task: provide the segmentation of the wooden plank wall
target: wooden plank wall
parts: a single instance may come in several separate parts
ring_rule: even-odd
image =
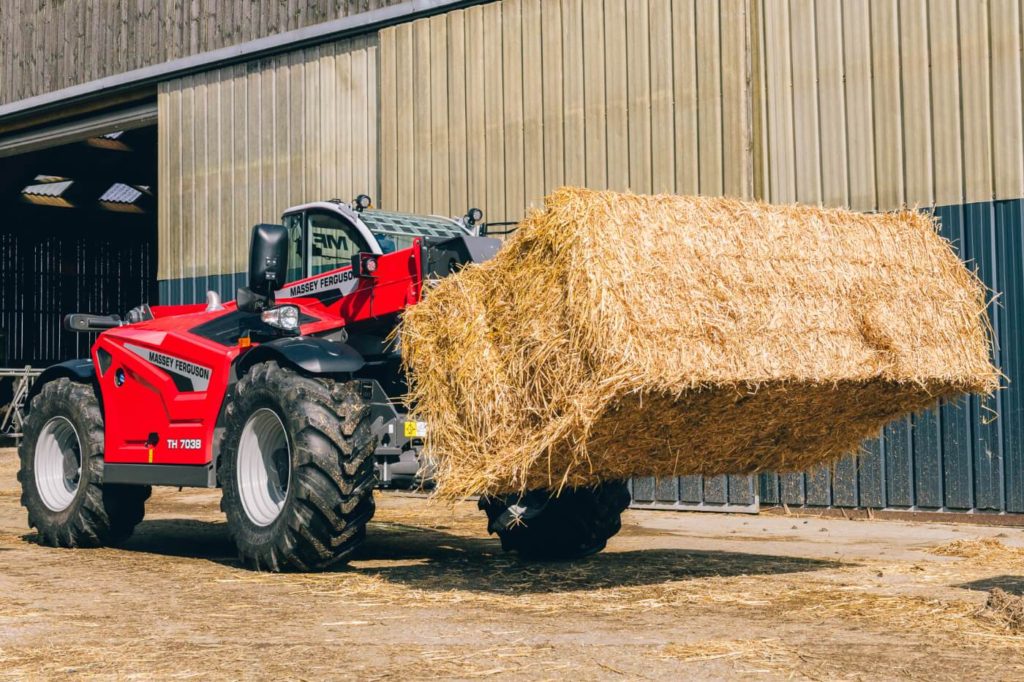
[[[774,202],[797,201],[847,206],[862,210],[886,210],[902,205],[948,205],[1024,197],[1024,139],[1022,135],[1022,14],[1019,0],[789,0],[755,0],[762,18],[755,62],[763,63],[758,98],[764,100],[765,133],[758,139],[767,162],[766,179],[758,194]]]
[[[653,192],[753,195],[748,0],[505,0],[381,30],[381,206],[404,211],[457,214],[473,204],[484,209],[489,221],[519,220],[527,206],[539,206],[545,193],[563,184]]]
[[[348,200],[362,192],[377,195],[377,40],[375,35],[337,42],[162,83],[158,93],[159,215],[159,279],[167,280],[244,272],[251,226],[260,222],[277,222],[284,208],[302,203],[339,197]]]
[[[223,47],[394,4],[402,0],[316,0],[308,2],[285,0],[0,0],[0,104],[5,103],[170,60]]]

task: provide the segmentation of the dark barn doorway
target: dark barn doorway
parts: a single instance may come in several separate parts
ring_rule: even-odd
[[[42,367],[71,358],[87,356],[93,337],[64,331],[62,317],[71,312],[124,313],[141,302],[156,301],[157,235],[156,196],[157,156],[156,127],[152,126],[124,132],[116,131],[87,140],[0,159],[0,324],[0,367]]]

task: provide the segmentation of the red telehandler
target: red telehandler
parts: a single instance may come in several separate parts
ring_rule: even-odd
[[[387,342],[404,309],[429,294],[429,282],[494,256],[501,242],[482,235],[481,212],[475,208],[458,220],[370,210],[368,196],[361,195],[353,202],[316,202],[288,209],[279,225],[256,225],[252,231],[247,286],[238,289],[236,301],[224,303],[211,291],[204,305],[138,306],[125,316],[69,314],[64,323],[71,331],[99,332],[90,357],[49,367],[33,385],[19,456],[23,504],[42,544],[64,547],[100,546],[124,541],[141,520],[153,485],[220,488],[229,531],[245,564],[268,570],[316,570],[348,558],[361,542],[374,511],[373,488],[417,485],[428,480],[431,467],[419,457],[428,424],[407,420],[401,398],[406,390],[397,343]],[[543,490],[479,500],[491,533],[497,533],[504,548],[528,558],[571,559],[600,551],[618,528],[630,495],[624,481],[564,491],[556,497]]]

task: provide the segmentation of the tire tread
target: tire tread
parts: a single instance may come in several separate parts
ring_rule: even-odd
[[[512,495],[481,498],[477,506],[488,514],[488,532],[498,535],[504,551],[515,552],[526,559],[549,560],[566,560],[580,558],[601,551],[609,539],[621,530],[621,514],[629,505],[630,495],[625,481],[608,481],[595,487],[564,490],[558,497],[547,497],[540,512],[525,522],[506,525],[503,515],[512,506],[524,499],[531,498],[530,504],[537,504],[536,499],[543,496],[543,490],[521,495]]]
[[[374,445],[368,422],[369,411],[352,384],[321,377],[308,377],[271,361],[254,366],[236,385],[227,410],[228,422],[218,470],[224,491],[221,507],[228,515],[228,526],[243,562],[260,569],[308,571],[322,569],[348,558],[365,538],[365,527],[375,511],[372,495],[376,483],[372,457]],[[280,516],[263,530],[257,529],[247,518],[238,495],[235,468],[237,445],[247,417],[258,406],[275,405],[286,423],[293,450],[292,487]]]
[[[103,485],[104,421],[93,386],[66,378],[60,378],[46,383],[32,401],[25,425],[25,434],[19,447],[20,465],[18,479],[22,487],[21,504],[27,508],[29,526],[37,529],[39,541],[44,545],[68,548],[83,548],[117,544],[127,539],[144,517],[146,501],[152,492],[149,486]],[[55,416],[63,416],[75,425],[83,452],[81,488],[69,507],[61,512],[54,512],[45,506],[35,489],[34,476],[34,450],[40,431],[48,420]]]

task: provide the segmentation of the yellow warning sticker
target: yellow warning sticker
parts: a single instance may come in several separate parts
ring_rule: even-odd
[[[426,423],[421,421],[406,421],[404,424],[404,436],[407,438],[423,438],[426,434]]]

